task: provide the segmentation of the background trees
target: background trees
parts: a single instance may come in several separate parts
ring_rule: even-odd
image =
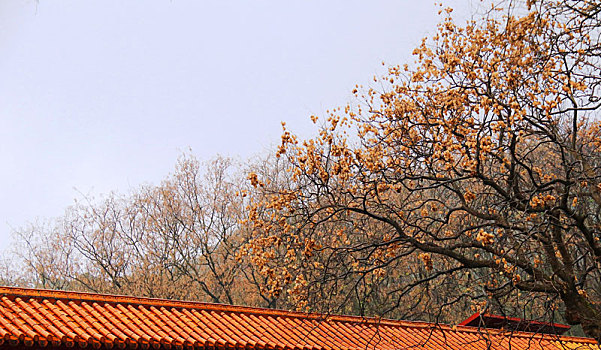
[[[462,303],[528,317],[552,319],[560,316],[570,324],[581,324],[586,334],[601,341],[601,243],[601,200],[598,104],[599,68],[597,50],[599,4],[595,2],[546,3],[531,1],[527,4],[506,3],[507,8],[494,8],[479,19],[459,27],[446,15],[436,35],[415,50],[416,66],[393,66],[377,82],[380,87],[354,90],[361,103],[330,111],[317,138],[301,141],[285,129],[278,154],[290,163],[293,180],[287,189],[270,189],[262,178],[252,176],[253,184],[269,194],[266,201],[256,204],[251,214],[256,236],[247,249],[269,280],[273,293],[287,292],[299,307],[321,306],[323,311],[348,306],[347,300],[356,300],[360,312],[374,312],[375,298],[388,297],[387,308],[407,310],[409,305],[438,305],[431,317],[442,315],[446,306]],[[314,303],[324,297],[333,304]]]
[[[215,302],[275,306],[276,299],[262,291],[262,278],[253,267],[236,257],[239,248],[249,240],[248,230],[238,224],[246,215],[245,208],[249,198],[244,194],[246,183],[239,166],[229,159],[217,158],[203,166],[195,159],[184,155],[178,162],[174,173],[157,186],[143,186],[127,196],[113,194],[100,201],[90,199],[67,210],[65,215],[54,222],[34,225],[19,231],[21,246],[18,250],[26,266],[21,283],[47,288],[78,290],[182,299],[193,299]]]

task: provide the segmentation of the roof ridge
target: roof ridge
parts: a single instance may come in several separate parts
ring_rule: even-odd
[[[0,286],[0,296],[6,296],[36,298],[67,299],[75,301],[98,301],[110,303],[118,303],[169,307],[199,309],[205,310],[227,312],[242,312],[260,315],[291,317],[320,320],[334,320],[346,322],[365,323],[376,323],[380,324],[391,323],[398,325],[405,323],[410,326],[417,324],[432,326],[436,324],[424,322],[405,321],[374,317],[345,315],[339,315],[323,314],[312,312],[291,311],[282,309],[272,309],[268,308],[195,301],[145,297],[102,293],[29,288],[19,287]]]
[[[160,307],[192,309],[210,311],[244,313],[249,314],[280,317],[285,317],[305,319],[367,324],[386,326],[429,329],[438,329],[446,331],[460,331],[472,333],[480,333],[485,332],[491,335],[511,334],[512,337],[516,337],[533,339],[544,338],[549,339],[549,335],[516,331],[508,332],[507,330],[489,329],[459,325],[453,326],[441,323],[433,323],[421,321],[414,321],[398,320],[375,317],[340,315],[334,315],[257,307],[213,303],[197,301],[190,301],[108,294],[74,291],[69,291],[16,287],[0,286],[0,297],[20,297],[46,299],[55,299],[77,301],[101,302],[119,304],[130,304]],[[591,338],[578,337],[558,335],[551,338],[560,341],[575,341],[596,344],[595,340]]]

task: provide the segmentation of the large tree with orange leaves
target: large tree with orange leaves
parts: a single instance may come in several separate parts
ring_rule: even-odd
[[[506,2],[463,26],[456,25],[447,13],[436,34],[415,50],[416,64],[389,67],[387,74],[377,79],[378,88],[357,87],[354,92],[360,102],[329,112],[317,137],[302,141],[285,129],[278,155],[287,159],[293,180],[285,186],[272,187],[267,179],[250,173],[251,183],[268,195],[253,205],[249,220],[255,231],[255,239],[244,251],[269,279],[272,294],[286,294],[302,308],[315,305],[345,308],[351,300],[363,312],[387,312],[396,307],[418,309],[421,301],[440,306],[475,301],[476,307],[493,307],[502,312],[512,312],[507,306],[517,307],[532,317],[559,316],[571,324],[580,324],[586,334],[601,340],[601,125],[598,115],[601,64],[598,59],[600,6],[597,1],[549,2],[529,1],[526,5]],[[447,292],[443,298],[428,290],[443,285]],[[379,301],[383,308],[366,307]]]

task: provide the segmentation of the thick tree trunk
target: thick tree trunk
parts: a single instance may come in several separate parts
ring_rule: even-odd
[[[562,300],[563,298],[566,307],[565,314],[566,321],[571,325],[580,324],[585,334],[597,340],[598,343],[601,344],[601,308],[590,303],[587,298],[575,292],[566,295],[562,295]]]

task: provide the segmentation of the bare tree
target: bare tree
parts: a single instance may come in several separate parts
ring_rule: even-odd
[[[171,298],[204,300],[221,303],[240,303],[269,306],[275,305],[275,298],[261,292],[259,276],[246,262],[236,258],[240,247],[248,242],[248,232],[239,223],[245,218],[249,196],[240,194],[248,187],[238,165],[226,158],[216,158],[204,167],[193,157],[183,156],[179,160],[174,173],[157,186],[142,186],[129,195],[112,194],[101,201],[86,199],[67,210],[66,214],[51,225],[33,225],[18,232],[21,244],[18,250],[29,273],[23,277],[33,285],[47,288],[70,289]]]

